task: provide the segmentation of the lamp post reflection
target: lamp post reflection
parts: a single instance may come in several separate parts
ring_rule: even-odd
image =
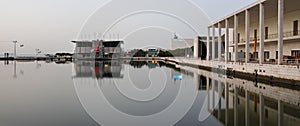
[[[17,68],[16,61],[14,61],[14,65],[13,70],[14,71],[13,78],[17,78],[17,72],[16,74]]]

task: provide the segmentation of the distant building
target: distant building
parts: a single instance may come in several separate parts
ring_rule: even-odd
[[[150,57],[156,57],[158,53],[158,49],[153,48],[149,48],[151,49],[148,49],[147,56]]]
[[[202,57],[202,59],[206,58],[206,51],[207,45],[206,47],[207,37],[205,36],[198,36],[197,39],[187,38],[182,38],[182,39],[175,36],[175,37],[171,39],[171,49],[173,50],[180,49],[184,49],[185,57],[195,57],[199,58]],[[197,46],[195,51],[195,45]],[[194,49],[191,48],[193,47]]]
[[[109,41],[97,40],[94,40],[90,41],[71,41],[76,44],[75,50],[74,53],[74,58],[120,58],[123,51],[122,52],[121,44],[125,44],[124,43],[123,41]]]
[[[176,37],[175,37],[171,39],[171,49],[173,50],[177,49],[181,48],[179,49],[185,48],[189,48],[193,46],[194,46],[194,39],[184,39],[183,37],[183,39]]]

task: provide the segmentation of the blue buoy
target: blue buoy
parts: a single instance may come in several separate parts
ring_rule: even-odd
[[[173,75],[173,79],[182,79],[182,75]]]

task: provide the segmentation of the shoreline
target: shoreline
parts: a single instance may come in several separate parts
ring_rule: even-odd
[[[140,61],[159,60],[164,61],[172,65],[176,64],[183,66],[188,66],[194,68],[200,69],[217,73],[224,75],[226,75],[230,77],[239,78],[255,82],[261,82],[271,84],[278,83],[284,85],[288,84],[289,85],[300,85],[300,70],[299,66],[285,65],[262,64],[262,65],[258,64],[248,63],[249,64],[241,63],[235,63],[229,62],[229,63],[214,61],[210,61],[194,59],[183,58],[163,57],[134,57],[110,58],[96,58],[98,59],[90,58],[75,59],[69,58],[61,58],[39,57],[18,57],[15,59],[11,57],[6,58],[0,57],[0,61],[9,61],[28,60],[26,61],[34,60],[43,61],[41,60],[60,61],[65,61],[86,60],[88,61],[93,60],[97,61],[112,60],[123,60]]]
[[[194,68],[200,69],[217,73],[224,75],[226,75],[230,77],[239,78],[255,82],[260,82],[270,84],[279,84],[283,86],[287,86],[286,84],[293,86],[293,85],[298,86],[300,85],[300,73],[292,73],[295,72],[300,72],[300,69],[297,68],[297,66],[282,66],[282,68],[278,70],[278,68],[273,68],[278,71],[279,71],[287,72],[286,74],[286,75],[293,74],[295,75],[292,77],[288,76],[276,75],[278,73],[268,74],[271,72],[261,71],[260,72],[261,68],[255,68],[255,64],[251,69],[253,69],[257,71],[249,72],[251,70],[247,70],[246,67],[254,64],[233,64],[235,65],[229,64],[231,63],[226,64],[222,62],[200,61],[195,59],[185,59],[167,58],[163,59],[168,62],[174,63],[178,65],[184,66],[188,66]],[[290,68],[295,68],[295,71],[292,71],[288,72]],[[274,65],[273,67],[278,67],[278,65]],[[200,63],[202,62],[207,62],[205,63]],[[238,67],[233,67],[236,66]],[[290,79],[293,78],[295,79]]]

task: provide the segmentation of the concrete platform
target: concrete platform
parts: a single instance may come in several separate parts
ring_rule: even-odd
[[[249,63],[238,63],[228,62],[228,63],[216,61],[209,61],[196,59],[188,58],[165,58],[164,60],[171,62],[178,63],[176,64],[186,65],[199,68],[202,69],[208,70],[222,74],[225,74],[234,76],[238,76],[241,78],[253,80],[254,79],[260,79],[260,81],[271,82],[277,82],[282,83],[295,84],[300,85],[300,66],[284,65],[263,64]]]

